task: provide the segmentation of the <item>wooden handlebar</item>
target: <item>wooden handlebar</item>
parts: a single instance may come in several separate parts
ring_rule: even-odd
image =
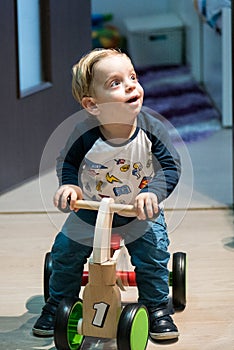
[[[110,206],[110,210],[112,213],[117,212],[121,212],[121,214],[130,215],[137,215],[137,213],[135,207],[132,205],[119,204],[115,203],[111,203]],[[75,208],[79,209],[98,210],[99,210],[100,204],[101,202],[96,201],[82,200],[77,200],[75,204]]]

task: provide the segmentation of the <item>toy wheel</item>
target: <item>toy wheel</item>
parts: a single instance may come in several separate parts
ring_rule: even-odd
[[[82,313],[83,305],[81,300],[77,298],[66,298],[61,301],[59,305],[56,313],[54,334],[54,338],[56,349],[61,350],[79,350],[84,340],[84,336],[78,333],[78,328],[77,330],[79,320],[82,319]]]
[[[148,340],[149,326],[149,321],[147,309],[144,305],[134,304],[128,304],[123,310],[120,316],[117,332],[117,346],[118,350],[145,350],[147,345]]]
[[[176,311],[183,311],[186,305],[186,254],[182,252],[178,252],[173,254],[173,259],[172,266],[173,264],[172,276],[172,295],[173,305]]]
[[[44,297],[45,303],[49,297],[49,281],[52,271],[52,262],[51,253],[49,252],[47,252],[45,256],[44,265]]]

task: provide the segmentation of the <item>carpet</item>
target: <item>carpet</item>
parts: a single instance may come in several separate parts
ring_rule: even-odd
[[[212,134],[216,131],[221,129],[221,115],[214,106],[210,98],[201,86],[195,80],[192,76],[189,67],[185,66],[167,66],[159,67],[137,68],[139,80],[145,91],[144,106],[153,110],[165,117],[177,130],[184,142],[191,142],[199,140]]]

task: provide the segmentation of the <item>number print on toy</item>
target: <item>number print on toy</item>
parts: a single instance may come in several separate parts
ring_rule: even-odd
[[[92,323],[93,326],[102,327],[103,327],[110,305],[103,302],[98,303],[94,304],[93,309],[96,310]]]

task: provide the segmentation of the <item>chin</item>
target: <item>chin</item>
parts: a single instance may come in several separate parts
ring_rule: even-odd
[[[130,108],[132,111],[136,116],[140,113],[142,106],[142,104],[140,104],[136,106],[129,106],[132,108]]]

